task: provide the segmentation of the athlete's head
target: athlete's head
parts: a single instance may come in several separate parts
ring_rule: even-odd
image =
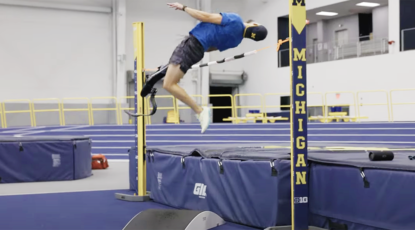
[[[255,41],[260,41],[264,40],[267,36],[268,32],[266,28],[258,23],[257,23],[252,20],[249,20],[244,23],[245,25],[244,37],[247,38],[251,39]]]

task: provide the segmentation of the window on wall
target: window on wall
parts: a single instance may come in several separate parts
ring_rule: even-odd
[[[348,44],[348,30],[346,29],[342,30],[340,30],[335,32],[335,40],[336,46],[339,46],[340,47],[344,45]]]

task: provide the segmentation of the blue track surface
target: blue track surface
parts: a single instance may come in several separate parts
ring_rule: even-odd
[[[147,126],[147,137],[146,135],[147,146],[166,145],[189,145],[212,144],[259,144],[264,143],[277,145],[290,143],[290,125],[287,123],[266,124],[258,123],[256,124],[212,124],[205,134],[201,134],[199,124],[186,124],[174,125],[168,124]],[[348,144],[369,144],[375,146],[382,144],[392,145],[400,147],[415,147],[415,123],[404,123],[396,122],[394,123],[330,123],[326,124],[318,123],[309,123],[308,131],[310,144],[319,144],[323,145],[329,143]],[[105,154],[108,159],[128,159],[128,149],[135,144],[135,133],[133,125],[125,125],[121,126],[113,125],[105,125],[103,126],[79,126],[22,128],[0,129],[0,135],[21,135],[25,136],[48,135],[75,135],[90,136],[93,142],[92,147],[92,154]]]
[[[115,199],[114,194],[117,192],[125,193],[129,191],[98,191],[94,192],[60,193],[48,194],[28,195],[6,196],[0,196],[0,229],[9,230],[91,230],[120,230],[137,214],[141,211],[148,209],[171,209],[170,207],[152,202],[128,202]],[[214,229],[215,230],[250,230],[255,228],[251,228],[230,223]]]

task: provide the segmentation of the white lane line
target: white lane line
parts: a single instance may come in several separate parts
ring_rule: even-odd
[[[342,122],[334,123],[321,123],[309,122],[308,125],[314,125],[312,126],[319,125],[323,125],[321,126],[328,125],[357,125],[355,124],[362,125],[389,125],[408,124],[414,124],[415,126],[415,122],[370,122],[350,123],[340,123]],[[228,123],[224,124],[212,124],[212,126],[227,126],[238,125],[242,126],[251,125],[256,125],[260,126],[267,125],[284,126],[288,126],[291,124],[288,122],[284,123],[257,123],[237,124]],[[156,124],[146,125],[149,126],[179,126],[177,125],[184,126],[200,126],[200,124],[198,123],[195,123],[191,124]]]
[[[24,193],[16,193],[4,194],[0,194],[0,197],[5,196],[15,196],[28,195],[32,195],[51,194],[56,194],[69,193],[88,192],[101,191],[105,191],[124,190],[128,190],[125,188],[122,188],[118,189],[97,189],[83,190],[65,191],[47,192],[42,192]],[[114,161],[124,162],[129,160],[110,160],[116,162]],[[87,179],[89,178],[84,178]]]
[[[91,155],[102,155],[100,154],[107,156],[127,156],[130,154],[115,154],[101,153],[95,153]]]
[[[125,132],[123,131],[128,132],[134,132],[134,129],[88,129],[84,130],[63,130],[63,132]],[[60,132],[61,130],[57,131],[53,131],[56,132]]]
[[[21,137],[34,134],[43,133],[48,132],[46,131],[39,131],[35,132],[30,132],[19,134],[14,135],[14,137]]]
[[[90,147],[93,149],[131,149],[131,147]],[[104,154],[106,153],[101,153]]]
[[[192,137],[197,136],[216,137],[239,136],[244,137],[257,137],[266,136],[270,137],[275,136],[290,136],[289,132],[286,134],[148,134],[145,136],[150,137],[152,136],[157,137]],[[309,138],[311,136],[353,136],[357,137],[364,136],[415,136],[415,134],[308,134]],[[107,141],[111,142],[113,141],[109,140]]]
[[[23,132],[28,131],[39,129],[46,128],[45,126],[41,126],[43,127],[26,128],[14,130],[6,131],[1,132],[3,133],[19,133]]]
[[[56,132],[65,131],[65,132],[69,130],[78,129],[83,128],[90,127],[92,126],[86,125],[84,126],[76,126],[63,128],[50,130],[50,132]]]
[[[158,140],[150,141],[148,140],[145,142],[150,143],[212,143],[210,142],[219,143],[290,143],[290,141],[250,141],[246,140],[242,141],[236,141],[238,140],[233,141],[207,140],[196,140],[188,141],[190,140],[185,141],[177,140]],[[309,141],[307,142],[320,143],[375,143],[386,144],[388,143],[393,144],[415,144],[415,142],[400,142],[380,141]]]
[[[136,137],[136,135],[86,135],[84,136],[91,137]]]
[[[415,128],[308,128],[308,130],[415,130]],[[259,128],[245,129],[239,128],[219,129],[211,128],[207,130],[210,131],[259,131],[275,130],[274,131],[278,130],[278,131],[282,130],[286,130],[288,131],[292,129],[288,128],[277,129],[273,128]],[[146,129],[146,132],[169,131],[200,131],[200,129]]]
[[[136,141],[132,140],[108,140],[102,141],[96,140],[92,140],[93,143],[133,143]]]

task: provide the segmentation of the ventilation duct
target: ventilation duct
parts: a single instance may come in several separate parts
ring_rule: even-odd
[[[244,84],[247,79],[247,77],[244,71],[211,71],[210,74],[210,86],[238,86]]]

